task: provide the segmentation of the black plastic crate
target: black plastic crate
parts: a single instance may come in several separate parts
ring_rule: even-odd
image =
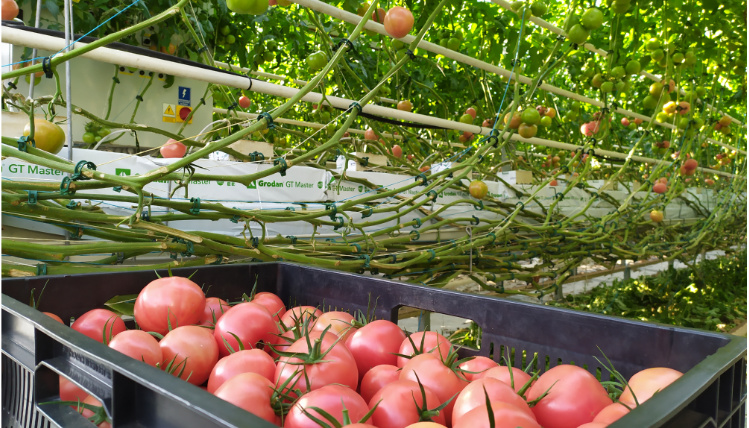
[[[484,296],[480,296],[286,263],[209,266],[174,270],[175,275],[189,276],[200,285],[210,285],[207,295],[236,301],[257,282],[257,290],[275,292],[288,304],[294,304],[366,310],[370,302],[376,301],[376,317],[397,321],[398,308],[406,306],[472,319],[483,329],[481,350],[463,350],[468,354],[491,356],[498,361],[509,352],[513,365],[520,367],[537,354],[541,366],[573,362],[586,368],[592,373],[605,372],[595,359],[600,348],[626,378],[646,367],[666,366],[686,373],[683,377],[610,427],[614,428],[651,427],[710,427],[745,428],[746,374],[746,339],[728,335],[640,322]],[[58,323],[27,305],[34,288],[37,294],[46,285],[38,310],[54,312],[65,320],[102,305],[114,295],[134,294],[156,277],[153,271],[128,272],[8,279],[2,281],[2,427],[86,426],[86,420],[66,406],[48,405],[37,407],[35,403],[58,399],[57,375],[62,373],[99,398],[112,416],[115,427],[271,427],[273,426],[177,378],[121,354]]]

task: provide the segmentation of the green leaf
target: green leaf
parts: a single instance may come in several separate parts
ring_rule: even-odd
[[[113,297],[103,304],[119,315],[132,316],[134,315],[134,305],[138,294],[132,294],[128,295],[118,295]]]

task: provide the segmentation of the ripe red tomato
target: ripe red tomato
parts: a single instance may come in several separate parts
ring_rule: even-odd
[[[402,148],[398,145],[394,145],[392,148],[392,155],[397,158],[401,158],[403,153]]]
[[[415,382],[419,381],[425,386],[429,387],[437,396],[442,403],[446,402],[461,391],[468,383],[463,375],[455,372],[449,367],[435,354],[423,354],[412,357],[403,367],[400,376],[400,380],[410,380]],[[456,402],[453,399],[443,410],[446,421],[451,421],[453,408]]]
[[[49,312],[44,312],[42,313],[57,321],[64,324],[61,318],[57,315],[53,313]]]
[[[535,420],[535,416],[524,399],[515,392],[512,387],[497,379],[489,377],[486,377],[472,382],[465,387],[455,399],[455,403],[452,415],[452,424],[456,425],[458,420],[467,413],[474,409],[485,405],[487,393],[491,402],[500,401],[515,406],[529,417]]]
[[[347,387],[339,385],[327,385],[305,394],[297,401],[286,416],[284,423],[284,428],[317,428],[321,426],[308,416],[305,411],[316,418],[329,423],[315,408],[319,408],[334,417],[339,423],[343,423],[343,412],[345,408],[351,421],[360,421],[369,411],[369,407],[362,397],[353,390]]]
[[[421,413],[419,408],[426,398],[426,408],[420,410],[433,410],[441,404],[440,400],[430,388],[423,384],[424,394],[421,393],[418,383],[410,380],[398,380],[387,385],[375,394],[368,403],[371,408],[378,405],[371,418],[371,423],[380,428],[396,428],[419,422]],[[432,421],[441,424],[445,424],[444,410],[437,415],[432,417]]]
[[[419,422],[406,426],[405,428],[446,428],[446,426],[438,423],[432,422]]]
[[[382,8],[378,8],[375,13],[374,11],[371,18],[371,19],[376,22],[382,24],[385,18],[386,14],[385,10]]]
[[[238,100],[238,104],[242,109],[246,109],[250,107],[251,103],[251,101],[247,96],[243,95],[241,96],[240,96]]]
[[[76,319],[71,328],[101,343],[108,344],[114,336],[127,329],[123,320],[115,313],[106,309],[94,309],[85,313]]]
[[[666,192],[667,191],[667,187],[666,183],[658,182],[653,185],[653,192],[660,194],[662,194]]]
[[[200,385],[207,381],[213,367],[217,363],[219,351],[210,329],[203,327],[190,325],[178,327],[166,334],[159,344],[163,354],[162,369],[166,369],[171,363],[172,374],[194,385]]]
[[[272,357],[262,350],[255,349],[237,351],[236,352],[220,359],[211,370],[207,385],[207,391],[213,393],[224,383],[238,374],[250,372],[255,373],[264,377],[270,381],[274,379],[275,369],[275,363]]]
[[[463,372],[463,374],[468,381],[476,380],[482,378],[486,373],[490,369],[498,367],[498,363],[488,357],[478,356],[462,363],[458,366]]]
[[[591,422],[578,426],[577,428],[604,428],[608,427],[609,424],[597,422]]]
[[[165,145],[160,148],[160,152],[163,158],[181,158],[185,155],[187,148],[184,144],[178,141],[173,139],[169,139]]]
[[[372,397],[381,389],[390,383],[399,380],[400,373],[400,369],[394,365],[384,364],[373,367],[365,373],[361,380],[359,388],[361,396],[366,402],[370,402]]]
[[[226,301],[216,297],[206,297],[206,303],[203,315],[197,324],[204,326],[214,326],[216,321],[231,307]]]
[[[59,393],[61,401],[76,401],[85,399],[89,394],[70,380],[63,376],[59,376]]]
[[[612,403],[606,391],[596,378],[586,370],[577,366],[564,364],[554,367],[542,374],[535,383],[528,391],[527,396],[529,401],[535,400],[549,389],[549,393],[532,408],[538,422],[545,428],[575,428],[582,424],[590,422],[603,408]]]
[[[514,367],[500,366],[487,370],[483,375],[483,377],[489,377],[497,379],[511,386],[515,392],[519,392],[522,387],[529,381],[531,380],[531,376],[520,369]]]
[[[516,407],[510,404],[498,401],[490,403],[492,408],[494,425],[490,424],[489,416],[487,406],[483,405],[472,410],[459,419],[456,424],[453,424],[453,428],[488,428],[492,426],[495,428],[542,428],[539,424]]]
[[[308,331],[312,329],[317,319],[322,315],[322,311],[320,309],[310,306],[297,306],[290,309],[284,313],[280,320],[282,331],[292,328],[297,325],[302,326],[305,322],[307,323]]]
[[[332,333],[341,338],[341,341],[345,343],[348,337],[357,330],[351,326],[355,319],[352,315],[346,312],[336,311],[322,313],[311,330],[321,332],[328,328],[328,332]]]
[[[436,332],[417,332],[410,335],[409,337],[402,341],[397,353],[401,355],[410,356],[423,353],[434,353],[439,355],[442,360],[446,359],[448,355],[452,352],[454,348],[448,339]],[[397,367],[403,367],[410,359],[406,357],[398,356],[396,362]]]
[[[122,332],[111,340],[109,347],[133,358],[155,367],[158,367],[163,360],[162,352],[157,339],[147,332],[140,330],[128,330]]]
[[[95,406],[101,407],[102,403],[94,397],[90,395],[86,396],[81,402],[85,404],[89,404]],[[83,407],[80,407],[80,412],[83,417],[88,418],[94,415],[94,411],[87,409]],[[99,428],[111,428],[111,423],[107,421],[103,421],[96,426]]]
[[[152,331],[164,335],[169,331],[169,327],[174,328],[179,326],[190,325],[198,323],[203,315],[206,302],[205,295],[199,286],[188,278],[174,276],[156,279],[143,288],[136,299],[134,307],[134,317],[139,327],[146,331]]]
[[[412,30],[414,23],[414,18],[412,13],[408,9],[398,6],[397,6],[390,9],[385,16],[383,24],[387,33],[394,38],[403,38]]]
[[[280,419],[275,413],[271,404],[271,400],[274,386],[272,382],[260,375],[248,372],[239,374],[230,379],[224,383],[215,391],[214,395],[243,409],[271,423],[280,425]]]
[[[264,306],[251,302],[243,302],[231,308],[217,321],[214,331],[215,340],[221,356],[228,356],[232,349],[236,353],[240,348],[237,338],[242,342],[242,348],[249,349],[257,347],[260,342],[267,342],[271,340],[273,334],[277,332],[277,327],[272,316]]]
[[[690,158],[685,161],[683,165],[685,170],[689,171],[693,171],[697,168],[699,164],[698,163],[695,159]]]
[[[325,356],[317,360],[302,364],[302,359],[295,357],[280,357],[276,369],[274,377],[277,386],[281,387],[286,382],[286,388],[298,389],[303,392],[312,391],[333,383],[340,384],[356,390],[358,385],[359,376],[355,360],[351,353],[341,341],[333,334],[325,334],[324,336],[317,332],[310,332],[308,338],[301,338],[286,349],[289,353],[308,354],[311,350],[309,343],[313,347],[317,346]]]
[[[606,424],[610,424],[621,418],[623,416],[630,412],[630,409],[620,403],[613,403],[600,411],[593,420],[593,422],[603,423]]]
[[[279,297],[272,293],[268,292],[260,292],[256,293],[252,301],[253,302],[265,307],[274,317],[275,320],[280,321],[282,317],[286,311],[286,308],[283,302]]]
[[[19,12],[19,8],[15,0],[2,0],[2,5],[0,8],[2,16],[2,20],[12,20],[16,18]]]
[[[377,140],[377,136],[374,130],[370,128],[369,128],[365,131],[364,138],[366,140]]]
[[[477,112],[476,111],[473,107],[468,107],[470,108],[466,109],[465,114],[470,114],[473,118],[475,120],[477,116]]]
[[[363,377],[370,369],[376,366],[385,364],[390,365],[396,365],[397,357],[395,354],[398,353],[401,346],[406,337],[402,329],[392,322],[387,320],[376,320],[360,328],[347,340],[346,345],[355,359],[359,374]]]
[[[619,398],[621,402],[632,408],[636,406],[635,397],[640,405],[650,398],[657,392],[663,389],[682,376],[682,373],[673,369],[662,367],[656,367],[643,370],[633,375],[628,382],[628,386]]]

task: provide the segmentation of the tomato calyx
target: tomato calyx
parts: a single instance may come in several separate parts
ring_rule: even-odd
[[[457,393],[443,403],[433,409],[428,409],[427,399],[427,395],[423,385],[419,379],[418,374],[414,373],[419,387],[422,399],[421,405],[417,402],[415,397],[412,397],[419,414],[419,422],[432,422],[434,417],[438,416],[443,409],[448,406],[451,401],[458,395]]]
[[[304,414],[321,427],[326,428],[339,428],[356,423],[366,423],[371,417],[377,408],[377,403],[372,409],[362,417],[359,421],[355,422],[351,421],[348,410],[343,404],[342,415],[342,422],[339,422],[333,415],[318,407],[311,407],[303,409]],[[331,424],[326,423],[310,413],[309,410],[314,410]]]
[[[164,371],[177,377],[180,379],[187,365],[187,361],[189,357],[187,357],[178,363],[176,363],[176,360],[179,355],[175,355],[163,368]],[[193,373],[190,373],[184,380],[187,382]],[[178,369],[180,372],[176,373]]]
[[[98,425],[104,422],[108,422],[111,423],[111,420],[108,416],[104,407],[82,402],[83,401],[67,401],[59,400],[57,401],[51,401],[39,403],[38,405],[42,405],[55,404],[63,406],[75,406],[76,412],[81,413],[84,409],[92,411],[93,415],[87,418],[93,425]]]

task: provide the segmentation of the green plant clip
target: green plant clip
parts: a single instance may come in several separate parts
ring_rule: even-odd
[[[78,204],[78,203],[72,200],[66,205],[66,208],[71,209],[71,210],[77,208]]]
[[[36,265],[36,275],[39,276],[46,276],[47,274],[47,264],[41,263]]]
[[[71,196],[75,194],[75,189],[71,190],[70,187],[73,181],[70,177],[66,176],[62,179],[60,186],[60,194],[64,196]]]
[[[337,205],[336,207],[335,203],[328,203],[330,204],[325,204],[325,207],[326,211],[331,211],[331,214],[330,212],[329,216],[331,220],[335,220],[335,216],[337,215]]]
[[[373,208],[371,207],[367,209],[362,211],[361,210],[361,215],[362,219],[369,217],[373,214]]]
[[[278,158],[274,159],[273,166],[280,165],[280,174],[281,176],[285,176],[288,168],[286,160],[283,158]]]
[[[354,246],[357,250],[356,253],[361,253],[362,251],[361,246],[357,243],[351,243],[350,246]]]
[[[85,160],[81,160],[75,165],[74,172],[71,177],[72,181],[84,180],[88,180],[91,178],[83,176],[82,171],[83,167],[85,167],[96,171],[96,165],[92,162],[90,162]]]
[[[427,261],[428,262],[430,262],[436,258],[436,253],[434,249],[428,249],[427,252],[428,252],[432,255],[431,256]]]
[[[123,187],[121,186],[114,186],[113,188],[113,192],[114,191],[118,193],[120,193]]]
[[[28,193],[27,203],[30,205],[34,205],[37,203],[38,197],[38,191],[34,190],[29,190]]]
[[[274,129],[276,126],[271,115],[267,112],[263,112],[258,115],[258,121],[264,119],[266,120],[267,128],[270,129]]]
[[[483,201],[479,200],[478,203],[478,205],[474,205],[474,209],[480,211],[485,209],[484,206]]]
[[[337,223],[334,227],[334,230],[337,230],[345,225],[343,217],[339,216],[338,216],[333,220],[337,221]]]
[[[421,227],[422,223],[420,218],[415,218],[412,220],[416,222],[416,224],[412,227],[415,229]]]
[[[438,195],[436,191],[435,190],[431,190],[426,193],[426,194],[428,197],[431,193],[431,198],[432,202],[436,202]]]
[[[264,154],[260,152],[256,151],[255,152],[249,153],[248,156],[249,156],[251,161],[254,162],[255,162],[259,159],[258,158],[263,161],[265,160]]]
[[[27,152],[27,144],[30,143],[32,147],[35,147],[35,143],[34,139],[27,136],[21,136],[17,141],[18,146],[18,150],[23,152]]]
[[[477,216],[473,215],[472,218],[473,220],[469,223],[473,225],[478,225],[480,224],[480,220]]]
[[[198,215],[200,212],[200,204],[201,206],[200,198],[191,198],[190,201],[193,204],[189,211],[190,213],[194,215]]]
[[[420,233],[416,230],[414,230],[410,232],[411,237],[410,240],[412,241],[416,241],[420,239]],[[415,234],[415,238],[414,236]]]
[[[360,164],[365,167],[369,165],[368,164],[369,157],[362,157],[361,160]]]
[[[365,261],[362,267],[366,269],[370,267],[370,256],[366,254],[365,255],[361,255],[357,257],[357,259],[361,259],[365,260]]]
[[[490,232],[486,235],[492,237],[492,241],[488,244],[490,245],[494,244],[494,243],[496,240],[496,234],[494,232]]]
[[[417,181],[421,180],[421,184],[422,186],[426,186],[427,184],[427,178],[425,174],[423,173],[421,173],[415,176],[415,181]]]
[[[290,240],[292,245],[295,245],[297,242],[297,237],[293,235],[289,235],[285,237],[288,238]]]

